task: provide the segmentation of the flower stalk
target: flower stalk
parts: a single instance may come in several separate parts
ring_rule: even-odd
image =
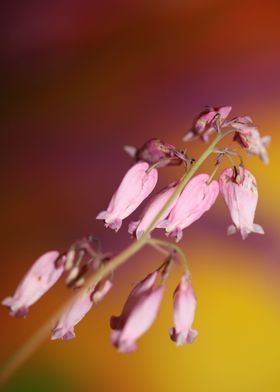
[[[189,270],[185,254],[180,247],[172,243],[151,237],[151,232],[159,223],[186,186],[209,156],[214,152],[217,145],[222,139],[233,132],[237,132],[237,129],[231,129],[223,133],[221,128],[226,125],[225,120],[231,108],[225,107],[218,110],[212,108],[209,113],[203,114],[203,121],[199,120],[191,134],[192,136],[198,136],[207,139],[209,134],[214,132],[213,121],[217,116],[218,131],[214,139],[200,156],[198,160],[191,165],[185,164],[186,170],[175,190],[154,217],[139,239],[134,242],[106,263],[101,262],[96,269],[92,270],[79,292],[69,300],[40,328],[32,336],[10,359],[2,368],[0,375],[0,385],[8,380],[21,365],[31,356],[47,337],[50,331],[62,314],[74,304],[82,296],[92,293],[96,285],[111,274],[145,246],[149,245],[169,251],[170,255],[175,251],[178,255],[184,274],[189,277]],[[154,157],[160,155],[164,162],[180,164],[179,157],[183,155],[171,145],[164,145],[154,141],[140,150],[142,155],[149,158],[145,163],[138,163],[129,171],[130,175],[126,176],[122,184],[112,199],[107,211],[103,211],[98,215],[98,219],[103,219],[107,225],[117,231],[120,227],[123,219],[129,215],[151,192],[156,184],[157,173],[155,168],[152,173],[146,170],[148,163],[152,164]],[[146,183],[145,192],[139,193],[138,187],[132,188],[131,194],[127,192],[131,189],[130,176],[136,181],[134,185],[139,185],[138,177],[130,174],[137,168],[141,170],[141,178],[146,181],[149,179],[150,183]],[[124,335],[124,331],[120,332],[118,327],[118,337],[115,336],[115,345],[120,346],[123,351],[129,351],[129,347],[124,345],[124,341],[120,340]],[[124,188],[130,198],[126,200],[127,205],[123,204],[121,197]],[[187,342],[187,333],[190,328],[188,319],[184,326],[184,338]],[[142,311],[142,297],[139,297],[138,310],[138,316]],[[70,269],[74,261],[67,258],[65,266]],[[177,343],[183,344],[183,340],[173,334]],[[212,180],[218,169],[218,164],[209,179]],[[77,264],[83,259],[85,253],[82,253],[81,259]],[[129,316],[135,319],[135,313]],[[72,249],[73,257],[76,253]],[[153,317],[147,321],[148,325]],[[156,302],[155,308],[159,308]],[[139,329],[139,335],[143,333]],[[97,256],[93,254],[93,259]]]

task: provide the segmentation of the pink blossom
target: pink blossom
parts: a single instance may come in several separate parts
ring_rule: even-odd
[[[137,161],[144,161],[150,164],[154,164],[162,160],[163,165],[179,165],[182,161],[174,155],[176,151],[175,146],[165,142],[157,138],[153,138],[144,143],[144,144],[141,148],[137,149],[136,147],[130,146],[124,146],[125,151],[132,157]]]
[[[167,234],[171,233],[171,236],[176,237],[177,243],[182,237],[182,230],[190,225],[197,220],[208,210],[209,210],[214,203],[219,193],[219,186],[217,181],[213,181],[208,185],[209,178],[210,178],[208,174],[200,174],[191,179],[182,192],[175,206],[172,210],[168,218],[160,223],[157,227],[165,228]]]
[[[223,106],[221,107],[208,107],[203,111],[199,115],[196,119],[194,123],[192,128],[184,135],[183,140],[188,141],[200,137],[203,141],[207,142],[210,135],[216,130],[216,120],[219,119],[221,127],[228,116],[232,108],[229,106]]]
[[[268,164],[269,160],[266,148],[270,142],[270,136],[261,137],[259,131],[253,123],[252,119],[248,116],[244,116],[242,117],[238,117],[234,119],[228,124],[238,131],[235,134],[234,140],[238,142],[242,147],[247,149],[247,153],[250,155],[256,155],[266,164]]]
[[[47,292],[57,281],[63,273],[64,269],[63,263],[55,264],[55,263],[59,256],[59,252],[55,251],[49,251],[38,258],[26,274],[17,288],[13,297],[8,297],[2,301],[2,304],[10,308],[10,314],[17,317],[25,317],[28,312],[28,308]]]
[[[175,191],[177,188],[177,183],[172,183],[154,196],[143,212],[140,219],[137,221],[130,223],[128,231],[131,235],[135,232],[137,240],[139,239],[152,222],[155,217]],[[179,196],[178,196],[169,207],[165,212],[162,217],[163,221],[169,214],[172,209],[175,205],[177,201]]]
[[[228,235],[234,234],[239,230],[243,239],[247,237],[249,233],[253,232],[255,233],[264,234],[264,230],[261,226],[254,223],[254,219],[258,198],[258,194],[256,180],[255,178],[247,169],[240,167],[240,175],[236,178],[232,168],[228,168],[223,171],[220,177],[219,183],[220,185],[220,190],[227,206],[228,206],[233,223],[228,229]]]
[[[111,323],[112,333],[111,338],[113,345],[117,348],[119,352],[130,352],[136,350],[137,346],[135,341],[149,329],[157,316],[164,291],[164,286],[154,287],[158,272],[153,272],[147,276],[144,280],[137,284],[130,294],[125,304],[121,315],[118,317],[113,316],[111,319]]]
[[[139,162],[132,166],[125,175],[120,185],[112,198],[106,211],[102,211],[97,215],[97,219],[105,220],[105,226],[117,231],[119,230],[122,224],[122,220],[131,214],[149,195],[153,190],[157,182],[158,176],[157,170],[153,169],[148,172],[149,164],[145,162]]]
[[[107,280],[101,285],[103,286],[98,285],[91,293],[85,293],[79,296],[75,302],[71,306],[68,310],[66,310],[57,323],[53,330],[51,339],[54,340],[58,339],[67,340],[73,339],[75,336],[74,328],[85,316],[89,312],[92,307],[94,303],[100,302],[109,291],[111,289],[112,285],[111,281]]]
[[[174,327],[170,329],[169,333],[172,340],[176,342],[177,346],[192,343],[195,338],[198,334],[198,331],[191,329],[194,318],[196,305],[196,298],[188,275],[184,274],[181,279],[179,284],[174,293]]]

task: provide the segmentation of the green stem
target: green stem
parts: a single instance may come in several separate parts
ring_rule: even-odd
[[[147,242],[148,244],[155,245],[159,245],[166,248],[175,250],[178,253],[184,272],[188,272],[189,270],[186,257],[182,249],[178,246],[173,243],[153,238],[154,239],[148,239]]]

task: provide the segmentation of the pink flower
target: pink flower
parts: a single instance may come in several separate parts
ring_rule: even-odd
[[[128,231],[131,235],[135,232],[137,240],[139,239],[147,228],[148,228],[152,221],[175,191],[177,188],[177,183],[172,183],[154,196],[150,202],[144,210],[141,217],[138,221],[130,222]],[[169,207],[165,212],[161,219],[164,219],[168,216],[170,212],[175,205],[177,201],[179,196],[178,196]]]
[[[191,179],[182,192],[175,206],[172,210],[168,218],[160,223],[159,223],[158,227],[165,228],[167,234],[171,233],[171,236],[176,237],[177,243],[182,237],[182,230],[190,225],[197,220],[208,210],[209,210],[214,203],[219,193],[219,186],[217,181],[213,181],[208,185],[209,178],[210,178],[208,174],[200,174]]]
[[[203,141],[207,142],[211,134],[216,131],[216,120],[220,118],[220,125],[222,126],[224,121],[228,116],[232,108],[229,106],[223,106],[221,107],[208,107],[203,111],[199,115],[196,119],[194,123],[192,128],[184,135],[183,140],[188,141],[200,137]]]
[[[119,352],[130,352],[136,350],[137,347],[135,341],[148,330],[156,318],[164,292],[164,286],[154,287],[158,272],[155,272],[148,275],[144,280],[137,284],[130,294],[124,306],[121,316],[111,318],[111,328],[113,329],[111,337],[112,342]]]
[[[112,285],[111,281],[107,280],[101,286],[99,285],[94,289],[92,293],[80,295],[77,299],[72,305],[61,317],[52,331],[52,335],[51,339],[54,340],[58,339],[67,340],[73,339],[75,337],[74,326],[78,324],[90,310],[94,303],[101,301],[108,292],[111,289]]]
[[[33,304],[41,297],[55,284],[62,274],[64,270],[63,263],[56,265],[55,263],[59,256],[59,252],[55,251],[49,251],[38,258],[24,277],[17,288],[13,297],[9,297],[3,300],[2,304],[10,308],[10,314],[17,317],[24,317],[27,315],[29,306]]]
[[[187,274],[184,274],[181,279],[179,284],[174,293],[174,327],[170,329],[169,333],[172,340],[176,342],[177,346],[192,343],[196,336],[198,335],[198,331],[191,329],[194,318],[196,306],[196,298],[191,285],[189,277]]]
[[[238,142],[242,147],[247,149],[247,153],[250,155],[256,155],[266,164],[268,164],[269,160],[266,148],[270,142],[270,136],[261,137],[259,131],[253,123],[252,119],[248,116],[244,116],[242,117],[238,117],[234,119],[228,124],[238,131],[235,134],[234,140]]]
[[[162,160],[163,165],[179,165],[182,161],[175,156],[174,155],[176,151],[174,146],[156,138],[153,138],[144,143],[142,147],[138,149],[132,146],[124,146],[125,151],[137,161],[144,161],[150,164],[154,164]]]
[[[239,230],[243,239],[247,237],[249,233],[253,232],[255,233],[264,234],[264,230],[260,225],[254,224],[254,217],[258,199],[258,192],[255,178],[247,169],[240,167],[240,175],[236,178],[232,168],[225,169],[222,173],[219,180],[220,190],[227,206],[228,206],[232,220],[234,224],[229,226],[228,231],[228,235],[234,234]]]
[[[153,169],[148,172],[149,164],[145,162],[139,162],[132,166],[125,175],[120,185],[112,198],[106,211],[102,211],[97,215],[97,219],[105,220],[105,226],[111,228],[117,232],[120,228],[123,220],[133,212],[149,195],[153,190],[157,182],[158,176],[157,170]]]

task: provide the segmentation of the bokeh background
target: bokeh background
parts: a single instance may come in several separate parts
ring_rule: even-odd
[[[44,1],[27,0],[3,2],[0,11],[1,47],[1,236],[0,298],[11,294],[24,273],[37,256],[50,249],[64,250],[76,239],[92,232],[101,238],[105,250],[117,252],[131,243],[126,231],[128,219],[118,234],[104,229],[101,222],[95,220],[96,214],[105,207],[131,161],[122,149],[123,144],[141,145],[145,140],[156,136],[182,147],[181,136],[191,125],[193,117],[206,105],[233,105],[233,115],[250,114],[263,134],[271,134],[273,142],[269,150],[271,164],[266,167],[256,158],[249,158],[246,165],[258,178],[259,200],[255,221],[265,228],[266,236],[251,235],[245,242],[238,236],[226,237],[225,231],[230,219],[221,197],[210,212],[186,231],[182,242],[191,266],[193,283],[198,299],[195,327],[200,334],[194,344],[177,349],[169,339],[167,330],[172,324],[172,293],[179,278],[179,270],[172,275],[157,321],[139,342],[139,351],[129,355],[120,355],[110,345],[109,316],[120,312],[132,284],[161,263],[161,256],[147,248],[116,273],[114,291],[76,327],[77,338],[70,342],[46,342],[3,389],[3,391],[129,391],[249,392],[280,391],[280,339],[279,252],[280,206],[279,165],[280,45],[279,2],[275,0],[252,0],[125,1],[55,0]],[[0,360],[3,364],[69,295],[61,282],[32,308],[27,319],[12,319],[1,306]],[[180,176],[181,168],[169,168],[160,172],[160,185]],[[191,156],[198,157],[205,146],[196,141],[186,146]],[[212,160],[203,169],[211,171]]]

